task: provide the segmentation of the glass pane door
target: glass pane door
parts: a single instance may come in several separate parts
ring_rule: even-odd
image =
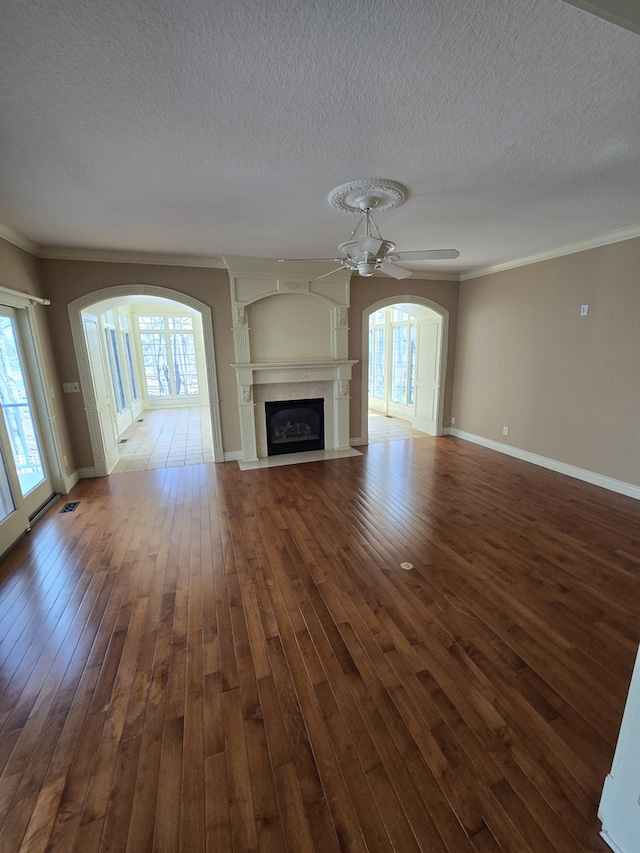
[[[20,329],[17,319],[17,313],[13,308],[0,307],[0,408],[2,416],[0,420],[0,554],[10,545],[16,531],[19,536],[28,526],[31,519],[53,494],[53,488],[46,467],[33,400],[21,345]]]
[[[45,480],[45,472],[31,405],[27,391],[26,380],[18,345],[15,323],[13,317],[0,316],[0,402],[23,498]]]

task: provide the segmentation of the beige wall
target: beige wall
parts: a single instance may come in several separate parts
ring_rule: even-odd
[[[214,342],[221,415],[222,438],[225,452],[240,449],[240,439],[235,372],[230,366],[234,360],[230,299],[229,277],[226,270],[154,265],[79,261],[43,260],[41,264],[45,296],[51,300],[48,317],[53,330],[55,357],[60,377],[63,382],[78,381],[80,377],[72,339],[68,310],[69,303],[84,295],[117,285],[144,284],[168,288],[189,295],[210,307],[212,312]],[[73,435],[75,468],[92,467],[93,460],[87,423],[81,394],[66,394],[64,398],[65,410]]]
[[[451,414],[455,357],[455,348],[457,324],[459,283],[455,281],[440,281],[415,278],[398,281],[387,276],[375,276],[367,279],[354,274],[351,280],[351,305],[349,315],[349,358],[359,360],[353,370],[351,388],[350,433],[352,437],[361,437],[363,428],[362,395],[363,374],[366,383],[366,365],[363,371],[362,359],[363,355],[362,324],[363,313],[379,302],[392,297],[399,302],[410,302],[414,296],[429,300],[449,312],[449,341],[444,394],[443,419],[445,424],[449,421]]]
[[[621,481],[640,486],[640,238],[474,279],[461,283],[453,411],[458,429]],[[589,304],[588,316],[580,317],[580,307]],[[501,433],[504,425],[510,427],[507,438]]]
[[[445,308],[450,314],[449,345],[444,406],[444,423],[454,414],[457,429],[628,483],[640,485],[640,399],[638,375],[640,371],[640,285],[640,242],[639,238],[459,283],[413,278],[399,282],[387,277],[352,278],[348,357],[356,359],[351,390],[350,434],[355,437],[362,434],[362,316],[372,305],[390,298],[405,302],[419,296]],[[61,395],[61,383],[80,379],[71,337],[67,305],[77,297],[115,285],[145,283],[180,291],[209,305],[212,310],[224,449],[227,453],[241,449],[235,374],[230,365],[234,360],[229,280],[227,270],[132,264],[34,259],[30,254],[0,239],[0,285],[51,299],[51,306],[36,308],[45,348],[46,378],[55,391],[53,403],[63,451],[68,456],[67,474],[93,463],[81,394]],[[588,317],[580,317],[580,305],[589,304]],[[510,435],[501,435],[506,424]]]
[[[29,253],[0,238],[0,285],[15,290],[28,294],[38,296],[43,295],[38,272],[38,260]]]
[[[190,295],[211,307],[219,390],[224,452],[238,451],[241,446],[235,372],[230,366],[235,360],[233,345],[229,276],[226,270],[206,269],[140,264],[128,264],[82,261],[42,260],[41,264],[44,292],[51,301],[48,317],[54,330],[55,358],[61,382],[79,381],[78,368],[69,325],[68,304],[81,296],[116,285],[142,283],[165,287]],[[349,357],[357,359],[352,386],[350,434],[357,437],[362,433],[361,406],[362,312],[378,301],[393,296],[401,300],[410,299],[409,294],[429,299],[450,311],[450,341],[447,378],[445,390],[445,422],[449,418],[453,377],[458,289],[458,283],[412,279],[410,285],[387,277],[363,279],[355,275],[352,280],[349,343]],[[81,394],[66,394],[64,398],[65,410],[73,435],[75,467],[92,467],[93,459]]]

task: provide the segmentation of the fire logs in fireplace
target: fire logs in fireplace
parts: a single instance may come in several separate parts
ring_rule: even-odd
[[[268,455],[272,455],[324,449],[324,400],[320,398],[297,400],[265,402]]]

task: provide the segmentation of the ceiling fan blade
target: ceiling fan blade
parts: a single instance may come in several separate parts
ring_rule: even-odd
[[[339,262],[341,258],[330,257],[332,258],[328,258],[281,258],[277,259],[279,263],[290,262],[321,261],[325,262],[334,261]]]
[[[398,280],[403,279],[412,275],[411,271],[397,265],[389,262],[380,268],[382,272]]]
[[[314,279],[314,281],[317,281],[326,277],[332,275],[337,272],[344,269],[349,269],[345,265],[341,265],[341,266],[337,268]]]
[[[434,250],[413,251],[394,253],[394,258],[404,261],[432,260],[445,259],[454,259],[460,256],[459,250],[454,249],[432,249]]]
[[[368,253],[377,256],[379,251],[383,244],[383,241],[374,237],[362,235],[357,237],[358,249],[363,253]]]

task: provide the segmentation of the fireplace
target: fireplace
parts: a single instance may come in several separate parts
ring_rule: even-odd
[[[285,401],[270,401],[265,403],[267,445],[268,456],[324,449],[324,401],[321,397],[314,399],[300,399]]]

